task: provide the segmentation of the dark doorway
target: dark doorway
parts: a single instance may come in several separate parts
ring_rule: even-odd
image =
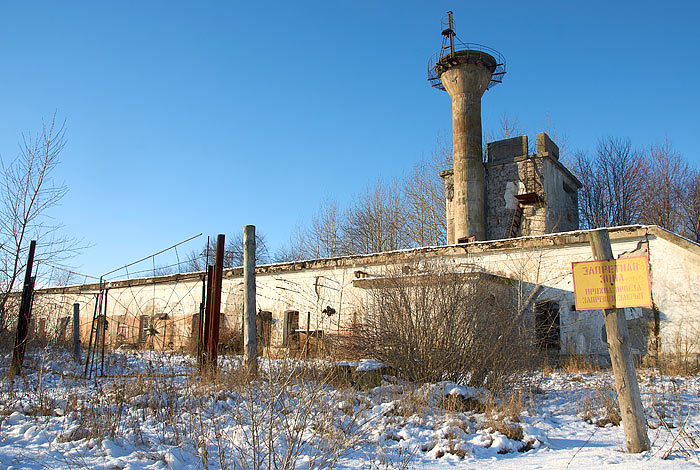
[[[560,345],[560,328],[559,303],[552,301],[542,301],[535,304],[535,317],[536,345],[539,351],[558,352]]]

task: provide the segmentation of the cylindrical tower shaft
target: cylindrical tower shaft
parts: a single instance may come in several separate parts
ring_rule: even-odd
[[[438,76],[452,99],[454,183],[454,197],[452,203],[452,214],[454,218],[454,235],[456,242],[466,242],[471,236],[478,240],[486,239],[484,170],[482,151],[481,103],[481,98],[490,83],[496,62],[492,56],[480,51],[466,50],[456,52],[453,57],[441,59],[436,66]]]

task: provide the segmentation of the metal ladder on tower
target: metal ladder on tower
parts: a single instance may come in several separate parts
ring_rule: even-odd
[[[522,221],[522,218],[524,210],[523,206],[519,202],[514,212],[514,213],[510,229],[508,234],[508,238],[512,238],[516,237],[519,233]]]
[[[520,234],[524,211],[526,205],[531,205],[544,202],[540,194],[542,185],[538,180],[534,160],[528,159],[526,162],[524,183],[525,189],[524,193],[515,195],[517,202],[517,206],[514,212],[512,222],[509,230],[506,235],[509,239],[516,237]]]

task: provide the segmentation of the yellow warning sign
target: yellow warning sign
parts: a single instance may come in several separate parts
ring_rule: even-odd
[[[649,278],[648,257],[644,256],[622,259],[571,263],[574,283],[575,301],[576,310],[589,310],[613,308],[640,307],[652,307],[651,292]]]

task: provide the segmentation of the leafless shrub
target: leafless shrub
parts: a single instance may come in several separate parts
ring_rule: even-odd
[[[685,419],[677,429],[673,429],[662,416],[657,414],[658,419],[668,433],[672,437],[671,442],[665,450],[662,456],[663,459],[669,459],[675,452],[687,458],[694,457],[697,462],[700,463],[700,430],[696,427],[689,424],[688,419],[691,415],[687,415]]]
[[[243,332],[238,328],[227,328],[221,330],[219,341],[219,349],[221,354],[241,354],[243,351]]]
[[[67,192],[67,187],[53,181],[53,174],[59,163],[59,157],[65,145],[65,129],[53,119],[48,123],[44,124],[40,133],[23,136],[19,146],[19,155],[10,161],[3,159],[0,166],[0,250],[0,331],[7,329],[11,324],[16,311],[12,306],[13,293],[20,287],[21,275],[25,268],[28,247],[31,239],[37,240],[36,263],[60,263],[79,251],[75,241],[60,235],[61,226],[50,217],[51,210],[58,205]],[[38,268],[38,276],[46,274]]]
[[[690,421],[691,416],[697,414],[697,408],[689,404],[687,398],[689,393],[694,394],[694,390],[688,388],[688,383],[682,380],[673,379],[663,382],[654,395],[648,420],[649,427],[653,429],[663,429],[666,435],[665,439],[660,443],[659,448],[663,459],[667,459],[674,455],[679,455],[689,458],[693,458],[700,463],[700,429]]]
[[[513,281],[479,272],[457,272],[430,260],[417,258],[401,267],[387,269],[383,277],[368,280],[369,300],[362,314],[362,321],[354,330],[349,346],[363,355],[390,364],[400,376],[415,382],[431,382],[446,380],[494,389],[505,382],[516,372],[528,366],[532,352],[532,339],[524,319],[517,309],[516,290]]]
[[[367,429],[355,411],[338,408],[337,393],[326,386],[320,369],[290,362],[282,362],[268,369],[261,380],[242,384],[224,393],[223,399],[234,407],[225,415],[211,413],[206,419],[204,437],[210,443],[214,443],[218,462],[222,468],[259,469],[263,468],[294,469],[303,461],[305,468],[333,468],[346,452],[353,449],[365,436]]]
[[[412,461],[418,449],[408,449],[401,447],[397,449],[388,449],[378,446],[375,455],[373,459],[368,459],[368,470],[404,470],[412,468]],[[460,451],[455,451],[454,454],[458,455]],[[464,457],[465,454],[461,454],[460,457]]]

